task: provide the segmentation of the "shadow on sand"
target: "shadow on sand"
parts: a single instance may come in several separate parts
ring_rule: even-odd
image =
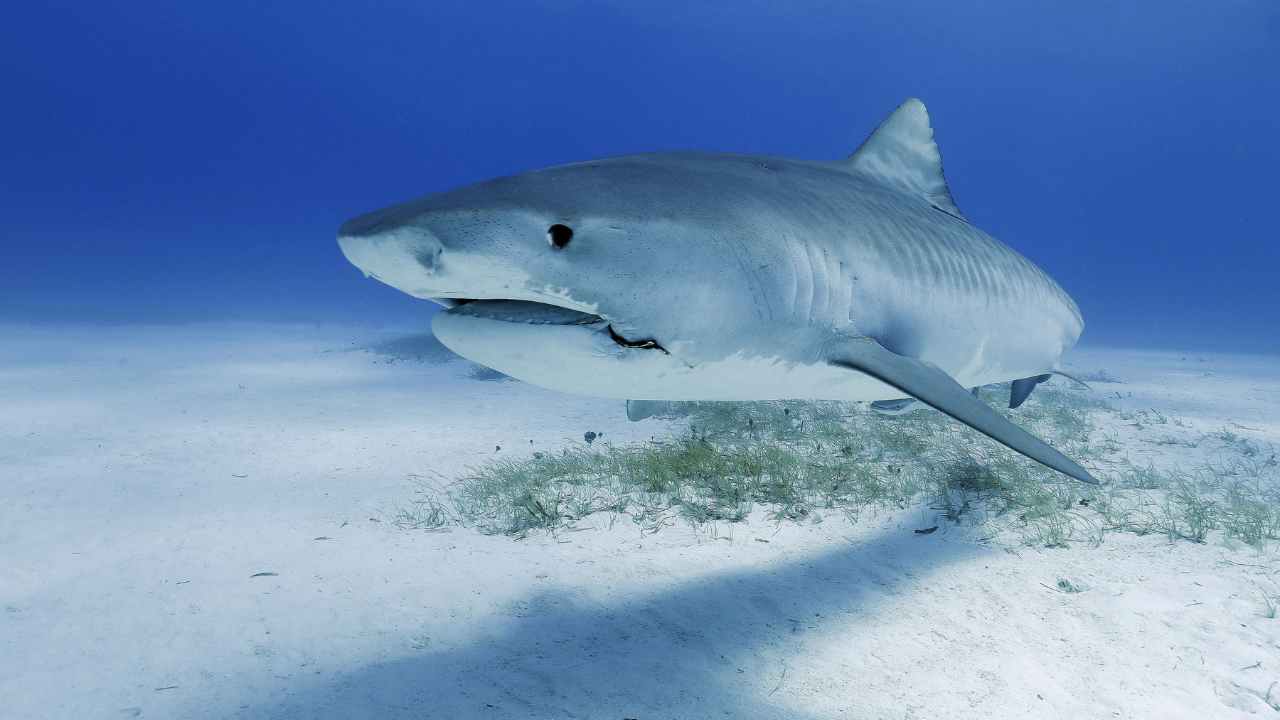
[[[433,364],[441,364],[461,359],[437,340],[431,332],[417,333],[386,339],[358,349],[364,350],[383,357],[390,361],[419,362]]]
[[[468,366],[467,378],[474,380],[488,382],[513,380],[510,377],[498,371],[471,362],[457,355],[443,345],[430,333],[416,333],[385,340],[359,349],[381,356],[385,362],[414,362],[438,365],[456,361],[464,363]]]
[[[779,705],[785,686],[806,683],[802,668],[783,673],[792,659],[805,656],[837,636],[865,657],[879,649],[859,639],[858,627],[877,620],[877,606],[911,596],[916,586],[950,564],[990,552],[981,546],[914,534],[898,526],[858,543],[799,560],[779,560],[744,571],[730,572],[603,606],[561,591],[538,594],[519,604],[506,624],[480,631],[468,643],[369,666],[300,686],[291,680],[278,689],[279,702],[241,708],[241,717],[298,718],[616,718],[805,718],[801,709]],[[839,697],[859,697],[857,669],[850,668]],[[839,667],[822,679],[824,683],[842,674]],[[850,707],[850,717],[859,716],[858,707]]]

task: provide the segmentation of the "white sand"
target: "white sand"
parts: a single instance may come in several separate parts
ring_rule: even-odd
[[[587,429],[620,443],[663,432],[660,423],[626,423],[620,403],[560,395],[516,383],[471,381],[466,365],[397,361],[354,349],[393,335],[334,328],[206,326],[196,328],[0,328],[0,718],[644,718],[1190,718],[1275,717],[1280,706],[1280,620],[1263,618],[1263,591],[1280,591],[1278,555],[1213,540],[1205,546],[1123,534],[1064,550],[1003,549],[961,528],[919,537],[910,530],[937,523],[925,508],[863,521],[777,526],[761,518],[698,532],[678,526],[644,537],[628,522],[519,541],[461,530],[430,534],[394,528],[388,515],[410,499],[414,475],[453,474],[485,458],[578,442]],[[1276,358],[1093,350],[1072,356],[1078,371],[1106,369],[1125,383],[1096,385],[1125,409],[1156,408],[1185,424],[1142,433],[1119,424],[1113,429],[1137,458],[1186,463],[1215,452],[1210,442],[1196,448],[1151,444],[1150,438],[1228,429],[1259,442],[1280,443],[1280,369]],[[1062,577],[1086,589],[1071,595],[1051,589]]]

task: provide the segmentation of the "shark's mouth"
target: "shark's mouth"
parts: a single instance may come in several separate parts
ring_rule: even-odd
[[[464,316],[504,322],[558,326],[579,325],[584,326],[607,325],[607,332],[611,340],[619,346],[637,349],[656,349],[668,354],[667,350],[653,338],[630,339],[618,333],[605,317],[552,304],[525,300],[496,299],[440,298],[435,300],[448,308],[445,312],[455,316]]]

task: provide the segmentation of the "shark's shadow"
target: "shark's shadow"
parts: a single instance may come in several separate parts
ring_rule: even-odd
[[[245,717],[296,718],[616,718],[804,718],[794,709],[775,704],[773,694],[786,683],[805,682],[787,664],[836,632],[848,638],[862,622],[874,621],[876,607],[893,596],[908,596],[946,565],[990,552],[981,546],[911,533],[910,528],[893,527],[870,539],[816,555],[719,575],[603,606],[558,591],[539,594],[519,604],[507,625],[459,646],[383,663],[372,664],[306,688],[289,683],[286,697],[271,707],[247,706],[238,711]],[[858,678],[851,674],[846,683],[856,685]]]
[[[412,362],[439,365],[455,362],[464,363],[468,368],[468,379],[490,382],[513,380],[509,376],[490,368],[473,363],[455,354],[436,339],[432,332],[405,335],[383,340],[357,349],[363,350],[384,358],[384,362]]]
[[[461,359],[441,343],[429,332],[418,332],[385,339],[356,349],[366,351],[385,358],[389,361],[401,361],[434,364],[443,364]]]

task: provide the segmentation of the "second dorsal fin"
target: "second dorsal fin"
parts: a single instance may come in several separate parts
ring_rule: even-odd
[[[886,185],[902,191],[920,196],[938,209],[963,220],[964,218],[954,201],[943,175],[940,152],[935,142],[927,110],[920,100],[911,97],[893,112],[846,162],[849,169],[872,177]]]

